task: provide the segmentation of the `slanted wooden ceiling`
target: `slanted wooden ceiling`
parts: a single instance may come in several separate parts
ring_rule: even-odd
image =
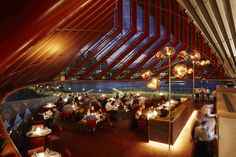
[[[196,26],[200,29],[211,45],[212,48],[216,50],[218,57],[227,71],[226,71],[231,78],[236,78],[236,30],[235,32],[236,26],[236,12],[235,14],[236,0],[177,0],[186,10],[189,16],[193,19]]]
[[[195,76],[208,78],[225,78],[225,71],[218,61],[215,51],[212,50],[201,33],[197,31],[193,23],[189,21],[188,16],[180,7],[176,0],[168,0],[164,1],[160,0],[82,0],[26,0],[22,1],[16,0],[2,0],[0,3],[1,20],[0,39],[1,54],[0,71],[0,90],[7,91],[26,85],[58,80],[60,75],[64,75],[67,80],[91,80],[95,81],[104,80],[110,81],[119,80],[136,80],[140,79],[140,73],[147,69],[153,70],[154,75],[165,74],[161,77],[166,78],[167,60],[162,61],[155,59],[155,53],[167,46],[174,46],[177,52],[172,56],[171,61],[175,61],[180,50],[185,50],[189,52],[196,49],[202,54],[203,58],[211,60],[212,64],[206,67],[197,67]],[[192,63],[186,62],[184,63],[190,67]],[[190,79],[191,75],[185,78]]]

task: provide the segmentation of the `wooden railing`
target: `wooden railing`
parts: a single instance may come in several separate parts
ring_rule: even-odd
[[[3,124],[2,118],[0,116],[0,132],[1,138],[3,138],[6,140],[6,144],[3,150],[0,155],[2,157],[21,157],[21,155],[18,150],[15,146],[8,134],[8,133],[4,127]]]

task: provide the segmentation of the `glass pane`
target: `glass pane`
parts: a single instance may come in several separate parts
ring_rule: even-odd
[[[131,27],[131,8],[130,10],[131,7],[130,0],[123,0],[123,28],[126,28],[130,29]]]

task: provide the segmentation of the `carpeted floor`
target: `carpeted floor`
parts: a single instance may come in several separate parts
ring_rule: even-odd
[[[168,145],[164,145],[159,143],[153,142],[148,143],[144,132],[132,130],[130,126],[130,120],[123,120],[112,122],[112,126],[107,129],[101,130],[97,130],[91,133],[80,132],[77,127],[74,123],[67,124],[69,123],[64,124],[63,127],[64,128],[63,133],[61,140],[56,143],[52,144],[53,147],[57,146],[58,147],[67,146],[71,151],[73,157],[188,157],[192,156],[192,151],[193,145],[190,137],[191,133],[191,126],[193,121],[196,114],[192,114],[192,119],[189,123],[189,125],[185,127],[177,140],[170,150],[168,149]]]

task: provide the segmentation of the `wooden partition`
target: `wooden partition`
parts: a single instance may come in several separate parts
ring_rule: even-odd
[[[171,123],[168,115],[165,117],[158,117],[154,119],[150,119],[149,122],[149,140],[163,143],[168,144],[169,142],[169,136],[170,138],[170,144],[172,144],[173,145],[183,128],[187,122],[193,111],[193,107],[192,102],[191,100],[187,100],[179,105],[178,107],[173,110],[174,117]],[[170,127],[170,131],[169,133],[169,129]],[[170,132],[170,137],[169,135]]]
[[[52,96],[48,96],[50,97],[45,97],[29,99],[16,101],[9,102],[5,102],[2,107],[2,112],[7,108],[10,106],[17,106],[21,108],[22,105],[27,104],[28,108],[33,110],[36,109],[41,106],[47,103],[48,102],[55,102],[57,98],[58,97]],[[21,157],[21,155],[18,150],[15,146],[8,134],[8,133],[3,125],[2,116],[1,114],[0,119],[0,136],[6,140],[6,144],[1,154],[0,153],[0,157]],[[20,114],[21,114],[21,112],[17,113]]]
[[[235,150],[236,144],[236,111],[236,88],[228,88],[223,86],[219,86],[216,88],[217,92],[217,107],[216,109],[218,117],[217,118],[217,122],[218,146],[218,156],[220,157],[235,156],[232,154],[236,154],[236,148]]]
[[[4,138],[6,140],[6,144],[3,150],[0,155],[2,157],[21,157],[21,155],[18,150],[15,146],[11,140],[11,139],[8,134],[8,133],[5,129],[3,125],[3,123],[1,117],[0,118],[0,130],[1,138]]]

